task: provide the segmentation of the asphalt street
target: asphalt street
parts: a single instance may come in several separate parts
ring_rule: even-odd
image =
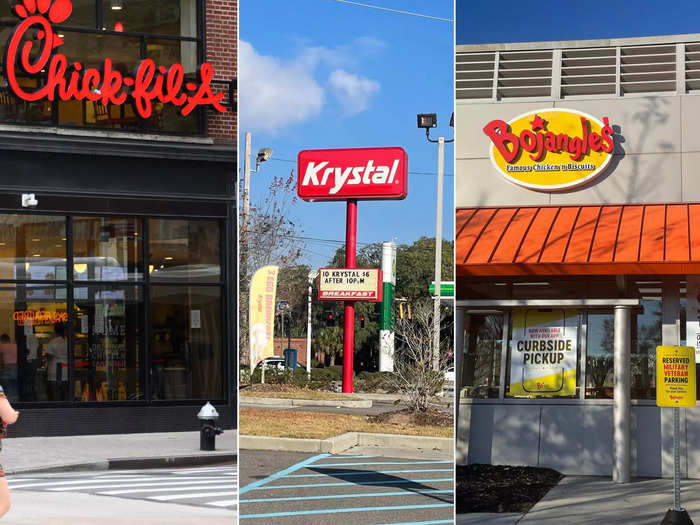
[[[318,524],[336,524],[340,520],[358,525],[369,524],[383,524],[420,525],[453,523],[454,515],[453,497],[454,477],[453,461],[426,459],[416,460],[381,457],[290,453],[250,450],[241,455],[240,462],[241,479],[239,520],[244,525],[273,524],[285,525]]]
[[[37,491],[59,493],[83,493],[121,498],[146,500],[151,502],[174,503],[235,511],[237,507],[237,482],[238,474],[236,465],[217,466],[194,468],[153,469],[137,471],[133,470],[15,475],[7,475],[8,484],[13,494],[19,491]]]

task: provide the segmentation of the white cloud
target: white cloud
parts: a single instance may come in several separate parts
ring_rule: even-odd
[[[380,88],[380,84],[374,80],[351,73],[341,69],[337,69],[332,72],[329,77],[329,84],[335,96],[346,115],[354,115],[363,111],[368,107],[371,96],[378,92]]]
[[[368,106],[371,96],[380,90],[379,82],[346,71],[357,66],[358,58],[378,52],[385,46],[381,41],[370,37],[359,37],[350,45],[331,47],[304,45],[294,58],[284,60],[274,56],[260,54],[248,41],[239,41],[239,107],[241,127],[246,131],[256,131],[274,134],[289,126],[306,122],[319,115],[325,106],[328,92],[332,93],[343,114],[350,116],[364,111]],[[332,69],[327,83],[322,84],[317,79]]]
[[[239,41],[239,84],[240,94],[239,105],[241,122],[246,130],[267,132],[273,134],[287,126],[307,121],[320,113],[325,101],[325,91],[313,77],[319,58],[302,54],[297,60],[283,61],[275,57],[259,54],[249,42]]]

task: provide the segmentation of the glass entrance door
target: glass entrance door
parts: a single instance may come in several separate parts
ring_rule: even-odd
[[[499,393],[501,360],[503,339],[503,313],[488,313],[486,314],[468,314],[466,320],[467,336],[464,342],[461,381],[461,388],[466,390],[465,397],[474,398],[498,398]]]

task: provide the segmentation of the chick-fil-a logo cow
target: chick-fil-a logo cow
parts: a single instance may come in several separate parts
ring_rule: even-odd
[[[607,116],[602,122],[588,114],[575,110],[560,108],[546,108],[517,116],[508,122],[498,119],[490,122],[482,129],[491,141],[489,151],[492,162],[508,181],[528,188],[543,191],[553,191],[575,188],[592,180],[603,172],[611,162],[614,148],[613,129]]]
[[[211,87],[214,71],[210,63],[202,63],[199,69],[199,83],[185,80],[183,65],[157,66],[151,58],[140,61],[133,76],[127,76],[114,69],[111,58],[105,58],[102,69],[84,67],[80,62],[70,62],[66,55],[54,51],[64,43],[62,39],[54,30],[51,24],[59,24],[67,20],[73,10],[71,0],[21,0],[13,8],[20,21],[9,38],[5,53],[6,77],[11,91],[20,99],[31,102],[42,100],[87,100],[107,104],[122,105],[130,96],[138,114],[145,119],[151,116],[154,101],[175,104],[183,116],[188,115],[197,107],[210,105],[221,113],[227,110],[221,103],[225,93],[214,94]],[[35,75],[46,74],[46,83],[31,91],[19,84],[18,76]],[[39,46],[36,58],[32,61],[30,56],[37,41]]]

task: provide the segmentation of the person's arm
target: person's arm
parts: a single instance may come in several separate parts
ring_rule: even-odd
[[[19,412],[13,409],[10,403],[7,398],[3,395],[0,399],[0,417],[4,422],[8,424],[12,424],[16,422],[19,416]]]

